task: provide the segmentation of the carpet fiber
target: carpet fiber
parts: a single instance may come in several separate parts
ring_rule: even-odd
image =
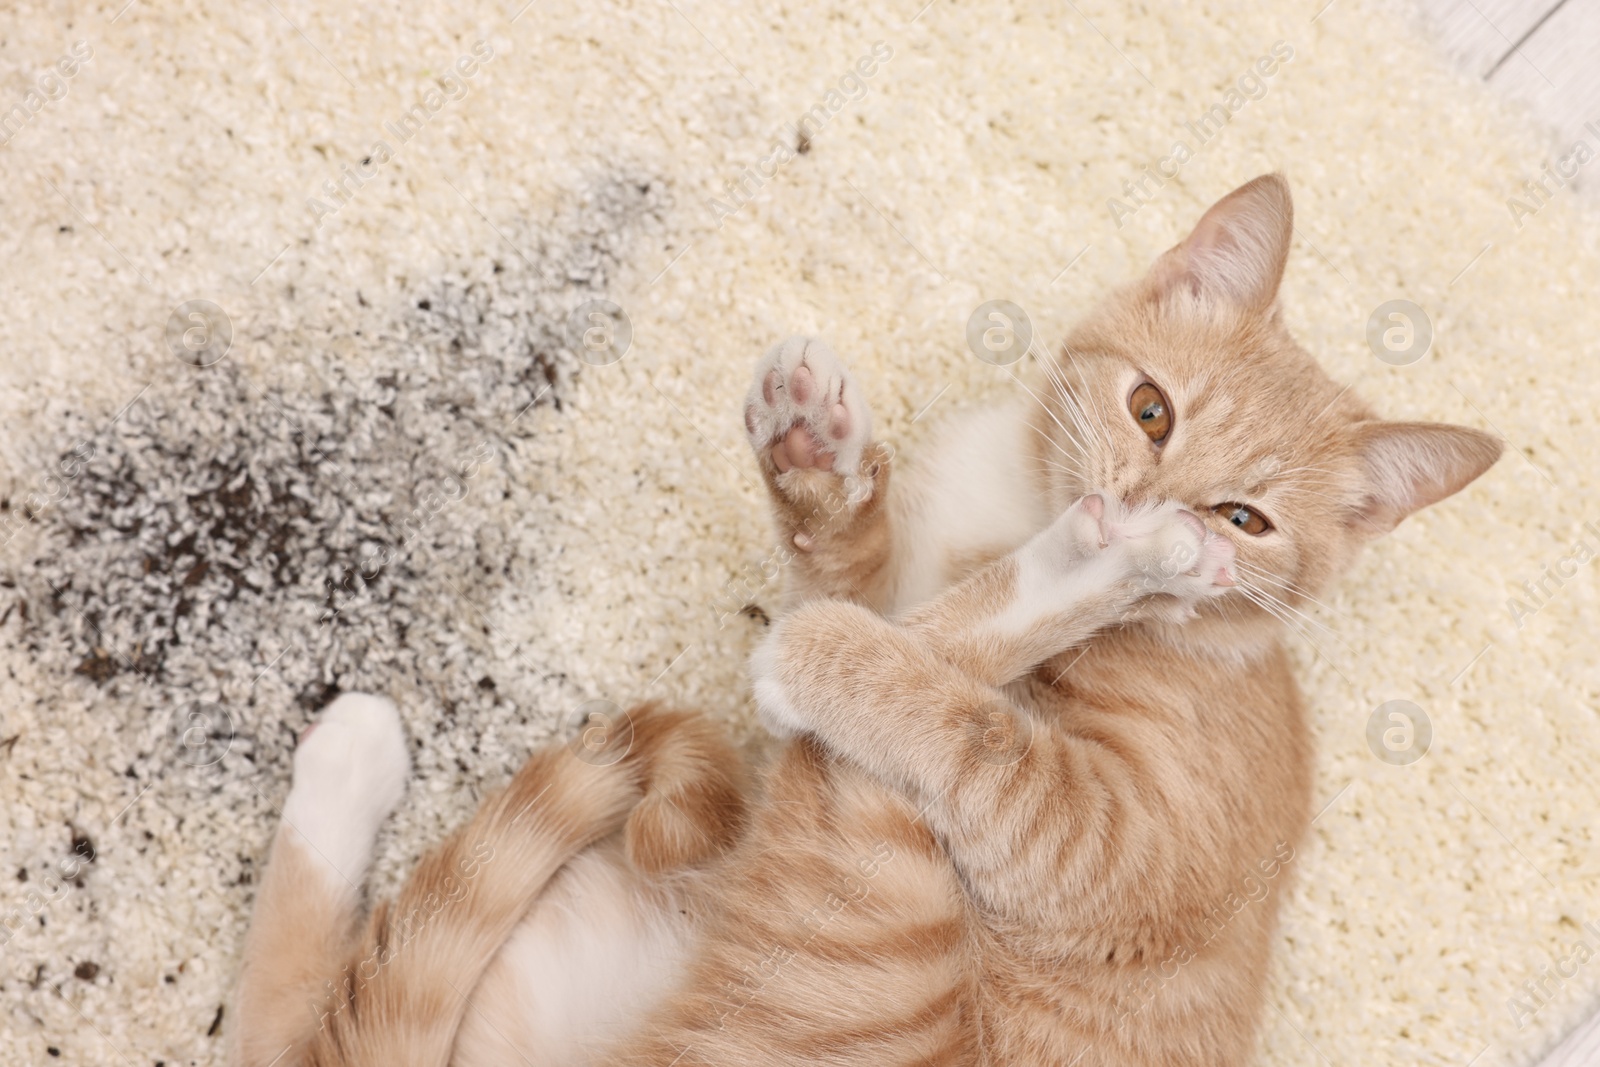
[[[1320,742],[1317,817],[1279,937],[1262,1063],[1525,1064],[1587,1012],[1600,990],[1596,688],[1595,336],[1600,336],[1600,219],[1566,186],[1513,209],[1559,149],[1448,68],[1401,18],[1358,0],[1179,5],[902,3],[723,8],[701,0],[343,8],[297,0],[241,5],[114,3],[19,6],[0,28],[0,271],[7,310],[0,323],[0,1057],[11,1063],[220,1064],[230,1020],[223,1009],[296,736],[331,692],[361,687],[396,698],[411,736],[417,778],[379,846],[380,889],[586,701],[668,698],[752,729],[742,662],[775,602],[768,516],[737,413],[751,359],[784,334],[821,333],[856,367],[884,437],[913,450],[949,411],[1017,388],[966,346],[967,320],[985,300],[1015,301],[1045,347],[1106,287],[1141,269],[1222,193],[1263,170],[1284,169],[1297,192],[1297,233],[1284,292],[1289,322],[1329,369],[1394,417],[1450,419],[1505,435],[1512,448],[1479,484],[1380,543],[1293,640]],[[1395,299],[1421,306],[1433,335],[1425,356],[1403,322],[1377,359],[1368,319]],[[605,299],[627,314],[609,349],[579,345],[585,303]],[[1392,700],[1427,729],[1385,748]]]

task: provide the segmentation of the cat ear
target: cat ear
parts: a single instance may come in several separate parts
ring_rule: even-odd
[[[1260,176],[1222,198],[1206,212],[1189,236],[1159,259],[1148,275],[1154,297],[1159,300],[1183,290],[1205,302],[1224,301],[1249,310],[1264,311],[1274,303],[1287,260],[1293,228],[1293,205],[1287,181],[1278,173]]]
[[[1375,422],[1358,428],[1358,446],[1366,471],[1367,490],[1352,519],[1354,529],[1373,537],[1389,531],[1410,514],[1453,495],[1487,470],[1498,459],[1503,446],[1498,438],[1471,428],[1439,423]]]

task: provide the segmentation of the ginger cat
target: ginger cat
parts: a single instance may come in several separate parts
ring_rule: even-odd
[[[1465,427],[1384,421],[1323,373],[1285,331],[1275,301],[1293,233],[1288,184],[1269,174],[1227,195],[1144,278],[1101,303],[1019,399],[950,426],[928,460],[889,486],[888,452],[872,440],[868,410],[845,368],[820,341],[788,340],[759,362],[744,419],[789,545],[791,606],[753,656],[754,691],[765,723],[786,740],[751,784],[720,734],[700,717],[644,706],[580,760],[564,747],[541,751],[363,924],[356,904],[377,824],[400,797],[407,759],[394,708],[374,697],[341,696],[296,754],[294,782],[258,901],[237,1002],[236,1063],[330,1065],[699,1064],[1233,1065],[1252,1052],[1277,908],[1308,818],[1312,758],[1302,704],[1278,638],[1286,621],[1332,581],[1364,543],[1471,482],[1498,458],[1497,440]]]

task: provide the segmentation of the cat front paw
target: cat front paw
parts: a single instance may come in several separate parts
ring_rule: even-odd
[[[1235,585],[1236,552],[1230,539],[1210,530],[1194,512],[1169,501],[1154,508],[1125,511],[1109,525],[1110,537],[1124,547],[1129,565],[1134,601],[1133,616],[1180,622],[1195,616],[1194,606],[1202,600],[1222,594]]]
[[[744,419],[749,443],[777,491],[792,499],[842,491],[848,505],[857,505],[872,495],[875,457],[870,455],[872,415],[847,369],[828,345],[818,339],[796,336],[775,346],[756,363],[753,382],[745,402]]]
[[[1057,568],[1090,565],[1120,590],[1128,605],[1128,618],[1161,618],[1178,622],[1193,616],[1195,603],[1233,587],[1234,547],[1227,538],[1209,530],[1197,515],[1173,502],[1151,507],[1127,508],[1113,493],[1099,492],[1086,495],[1063,513],[1042,536],[1044,542],[1031,550],[1035,555],[1052,557]]]
[[[787,739],[805,731],[809,725],[797,704],[791,698],[783,676],[785,619],[774,623],[768,634],[755,648],[750,658],[750,672],[758,719],[771,735],[779,739]]]

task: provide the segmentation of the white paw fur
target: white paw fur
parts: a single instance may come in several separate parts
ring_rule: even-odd
[[[1097,586],[1126,584],[1131,602],[1160,594],[1176,599],[1172,613],[1176,620],[1191,615],[1194,602],[1223,592],[1234,583],[1231,574],[1235,553],[1230,540],[1209,530],[1199,518],[1173,502],[1129,510],[1111,493],[1092,493],[1077,502],[1019,551],[1019,590],[1032,609],[1021,612],[1030,618],[1052,610]]]
[[[1210,530],[1198,516],[1174,503],[1165,503],[1151,510],[1132,512],[1105,524],[1113,543],[1122,545],[1137,573],[1141,594],[1165,594],[1188,604],[1219,594],[1235,584],[1231,573],[1236,553],[1230,540]]]
[[[293,785],[281,815],[284,825],[300,837],[338,882],[359,885],[371,860],[372,847],[380,825],[402,798],[410,766],[405,737],[395,705],[383,697],[347,692],[330,703],[295,751]]]
[[[819,339],[796,336],[777,344],[757,362],[745,407],[745,425],[752,448],[759,452],[773,447],[796,427],[804,427],[819,453],[816,468],[832,471],[843,479],[847,498],[854,503],[865,499],[872,486],[861,470],[862,453],[871,439],[871,413],[848,371],[831,348]]]
[[[772,626],[768,634],[756,647],[751,656],[750,664],[753,692],[759,720],[775,738],[786,739],[804,731],[807,727],[798,710],[789,699],[786,687],[780,678],[784,621],[779,619]]]

